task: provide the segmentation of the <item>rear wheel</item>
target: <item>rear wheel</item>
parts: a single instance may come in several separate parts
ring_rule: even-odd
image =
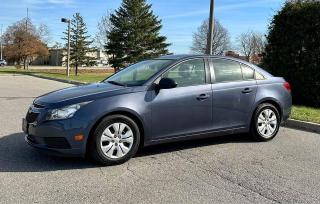
[[[120,164],[125,162],[135,155],[138,149],[140,141],[140,132],[138,127],[136,123],[130,118],[126,116],[120,115],[113,115],[107,117],[103,119],[97,127],[91,140],[89,145],[90,149],[89,149],[91,157],[96,161],[100,163],[105,165],[109,165]]]
[[[259,141],[268,141],[274,138],[277,134],[279,130],[280,124],[280,120],[281,120],[279,112],[276,107],[271,104],[267,103],[266,103],[259,105],[259,106],[255,112],[253,118],[251,126],[251,134],[254,138],[255,139]]]

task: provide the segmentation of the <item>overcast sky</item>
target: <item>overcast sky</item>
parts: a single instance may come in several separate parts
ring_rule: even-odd
[[[61,37],[66,25],[60,22],[61,17],[65,17],[70,18],[74,12],[79,12],[83,16],[87,25],[89,32],[92,36],[95,34],[98,20],[105,14],[107,10],[114,10],[120,6],[122,0],[1,0],[0,22],[3,26],[3,30],[9,25],[17,21],[26,16],[27,7],[29,10],[29,15],[35,24],[43,23],[47,24],[50,29],[51,39],[54,42],[62,42]],[[192,36],[204,19],[208,18],[210,0],[148,0],[153,6],[154,13],[163,21],[163,30],[160,32],[168,37],[168,42],[172,44],[170,51],[177,54],[186,53],[190,53],[190,47],[192,43]],[[284,0],[215,0],[216,4],[216,16],[220,21],[229,31],[233,44],[236,44],[236,39],[239,34],[248,30],[255,30],[264,33],[266,32],[273,15],[280,9],[283,4]]]

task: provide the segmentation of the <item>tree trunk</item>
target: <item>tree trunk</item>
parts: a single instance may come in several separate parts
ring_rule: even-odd
[[[76,63],[75,66],[75,75],[78,76],[78,63]]]
[[[23,59],[23,65],[24,63],[23,67],[24,65],[24,70],[26,70],[26,58]]]

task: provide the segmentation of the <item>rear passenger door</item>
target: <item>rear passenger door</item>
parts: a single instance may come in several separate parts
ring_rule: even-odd
[[[213,107],[213,129],[220,130],[235,128],[247,127],[250,122],[252,106],[254,102],[257,90],[257,86],[253,69],[236,61],[222,58],[212,58],[210,64],[213,84],[212,85]]]

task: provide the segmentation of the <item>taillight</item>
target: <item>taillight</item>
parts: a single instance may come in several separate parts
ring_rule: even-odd
[[[290,83],[286,82],[285,83],[284,81],[283,86],[287,91],[291,92],[291,87]]]

